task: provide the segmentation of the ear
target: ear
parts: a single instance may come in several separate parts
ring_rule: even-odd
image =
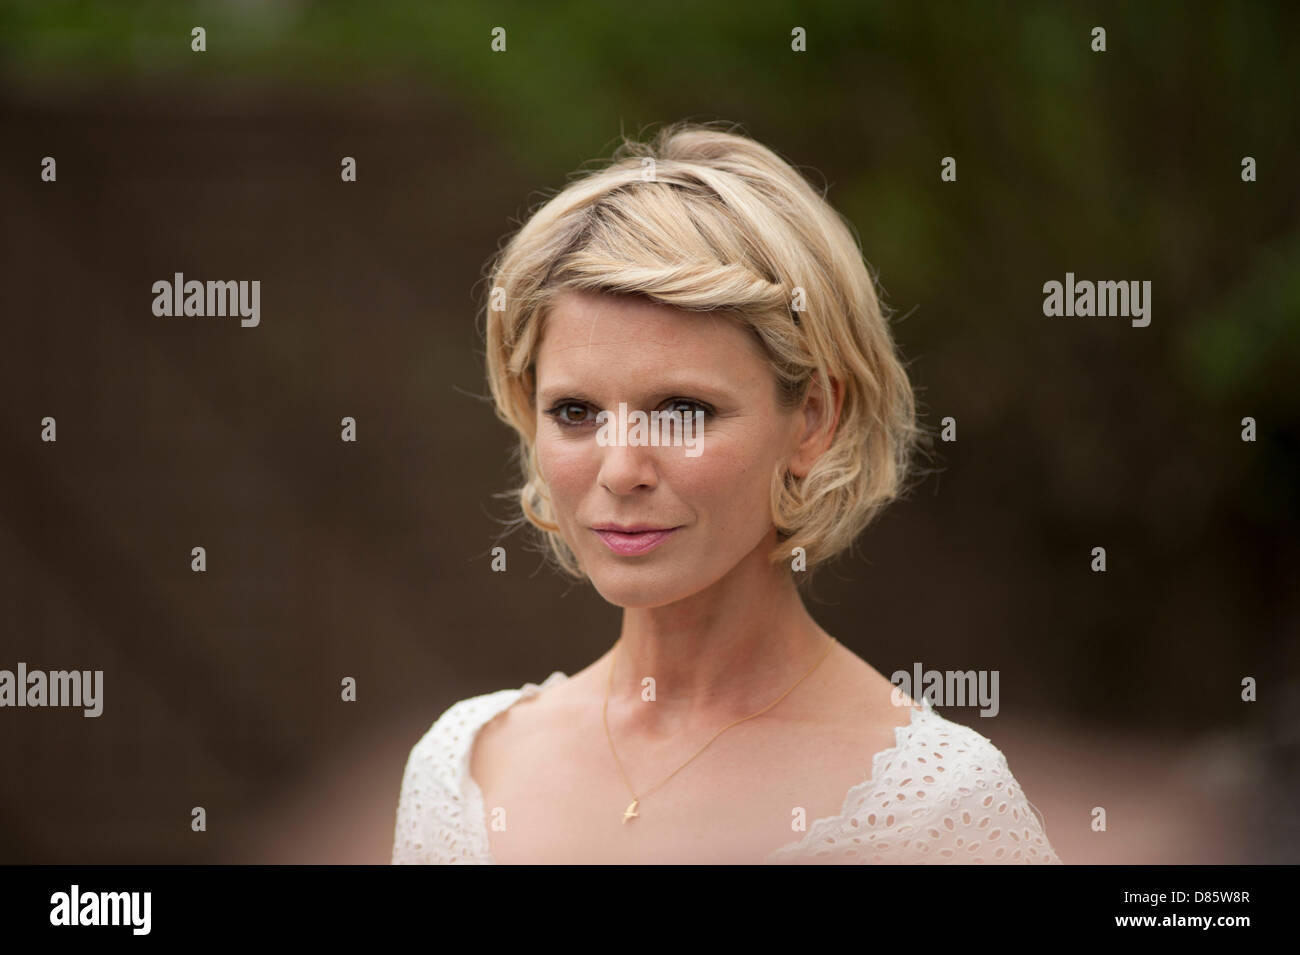
[[[810,386],[800,413],[803,427],[798,437],[798,443],[788,463],[788,470],[797,478],[804,478],[815,462],[827,449],[833,441],[840,419],[844,397],[844,389],[841,381],[833,377],[829,378],[833,404],[828,404],[821,385],[822,373],[818,372]],[[829,418],[830,428],[823,433],[822,429]]]

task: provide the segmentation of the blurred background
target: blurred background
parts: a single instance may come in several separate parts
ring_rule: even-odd
[[[9,0],[0,6],[0,180],[4,346],[0,350],[0,669],[103,669],[104,715],[88,720],[76,709],[0,709],[0,863],[388,862],[400,781],[408,750],[453,701],[583,668],[617,638],[620,611],[548,570],[524,533],[507,538],[509,571],[489,572],[515,474],[512,437],[488,404],[477,316],[485,261],[536,204],[627,135],[676,119],[732,121],[806,171],[854,225],[880,284],[928,426],[955,416],[959,441],[938,445],[927,476],[812,585],[809,607],[822,625],[885,674],[913,667],[1000,670],[1001,713],[943,710],[992,739],[1046,820],[1047,835],[1065,862],[1300,862],[1300,717],[1297,476],[1300,460],[1300,177],[1296,177],[1300,11],[1294,4],[1081,6],[773,3],[608,6],[594,3],[84,2]],[[260,279],[262,322],[153,316],[151,284],[176,272],[198,279]],[[1076,278],[1152,281],[1152,320],[1044,318],[1042,284]],[[206,807],[208,832],[190,831],[190,807]],[[358,442],[339,441],[341,417],[357,419]],[[341,157],[356,157],[357,182],[340,182]],[[39,440],[44,416],[57,418],[58,443]],[[207,548],[207,573],[190,571],[192,547]],[[943,156],[956,157],[958,181],[939,181]],[[356,678],[358,702],[340,702],[340,680]],[[1093,547],[1107,548],[1108,572],[1090,571]],[[40,181],[44,156],[56,157],[57,183]],[[1242,678],[1258,681],[1258,702],[1241,702]],[[1241,181],[1244,156],[1257,160],[1258,182]],[[1256,442],[1240,440],[1244,416],[1259,422]],[[1107,809],[1107,832],[1090,831],[1095,806]],[[1106,28],[1107,52],[1092,52],[1093,27]],[[793,27],[806,29],[807,52],[791,51]],[[190,50],[194,26],[206,29],[206,52]],[[490,50],[496,26],[506,29],[506,52]]]

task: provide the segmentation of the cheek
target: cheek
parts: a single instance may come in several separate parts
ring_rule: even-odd
[[[697,458],[675,461],[670,482],[685,500],[698,506],[701,515],[721,529],[738,530],[746,526],[765,527],[770,521],[769,505],[770,477],[776,464],[769,444],[751,436],[742,441],[717,440]]]
[[[576,499],[595,480],[597,463],[582,442],[566,440],[561,436],[551,435],[545,430],[550,423],[545,421],[538,426],[537,453],[538,468],[554,500],[562,507],[564,502]]]

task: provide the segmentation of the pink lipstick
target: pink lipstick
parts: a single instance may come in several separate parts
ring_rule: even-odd
[[[599,527],[592,528],[601,538],[611,550],[620,555],[631,556],[647,553],[657,547],[680,528],[672,528],[660,529],[636,526],[629,528],[620,528],[615,525],[604,525]]]

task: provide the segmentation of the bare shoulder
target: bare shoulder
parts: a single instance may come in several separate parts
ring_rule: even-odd
[[[911,721],[911,713],[919,704],[895,685],[883,674],[843,644],[838,644],[833,655],[836,663],[835,671],[829,679],[824,698],[830,720],[837,719],[847,730],[864,730],[877,735],[883,730],[905,725]]]
[[[469,773],[482,789],[494,787],[505,767],[518,765],[519,754],[534,751],[548,739],[548,728],[556,710],[556,695],[566,696],[568,680],[549,687],[537,694],[517,700],[496,714],[479,728],[470,750]]]

